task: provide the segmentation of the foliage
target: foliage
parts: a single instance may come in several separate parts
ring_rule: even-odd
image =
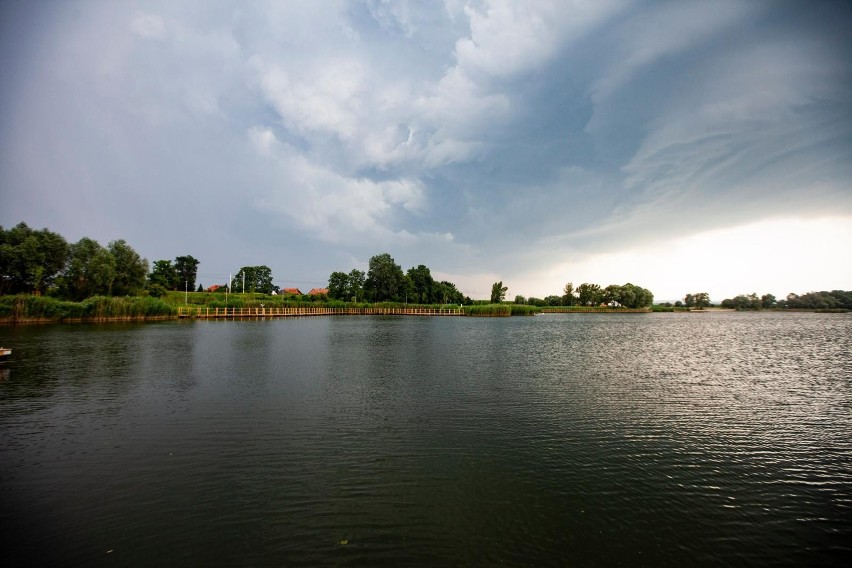
[[[407,277],[410,283],[410,287],[412,294],[411,300],[416,303],[428,303],[433,301],[433,294],[434,280],[431,275],[430,269],[423,264],[410,268],[407,272]]]
[[[721,306],[725,308],[742,310],[753,309],[760,309],[762,306],[760,300],[756,294],[752,293],[747,295],[739,295],[732,299],[726,299],[721,302]]]
[[[442,281],[434,283],[432,303],[455,304],[459,304],[470,303],[470,299],[464,297],[462,293],[456,288],[455,284],[447,281]]]
[[[703,309],[711,305],[710,300],[709,293],[705,292],[699,292],[701,293],[690,294],[686,294],[684,301],[684,305],[690,308],[694,307],[698,309]]]
[[[811,292],[801,295],[791,293],[783,300],[777,300],[771,293],[758,297],[756,293],[745,295],[739,295],[733,298],[726,299],[721,302],[721,306],[725,308],[743,310],[752,310],[773,308],[815,310],[847,310],[852,309],[852,291],[833,290],[829,291]]]
[[[236,291],[267,294],[271,294],[274,289],[271,269],[264,265],[259,266],[250,266],[242,267],[232,280],[232,289]]]
[[[107,249],[114,260],[114,272],[113,279],[107,291],[108,295],[139,295],[145,287],[146,276],[148,269],[148,261],[142,258],[123,239],[110,242]]]
[[[572,282],[567,282],[563,289],[562,304],[560,305],[566,306],[570,306],[574,304],[575,297],[574,294],[574,287]]]
[[[335,271],[329,277],[328,286],[330,298],[344,301],[402,302],[410,304],[459,304],[470,303],[470,299],[463,296],[452,282],[444,281],[437,282],[432,276],[430,269],[423,264],[410,268],[406,274],[387,252],[370,258],[368,275],[362,271],[354,269],[349,272]]]
[[[190,255],[176,257],[174,262],[167,260],[158,260],[154,262],[152,272],[148,276],[149,287],[153,283],[172,291],[181,290],[185,291],[195,289],[195,285],[199,261]]]
[[[358,301],[363,300],[364,292],[365,272],[353,268],[348,274],[344,272],[334,272],[330,275],[328,283],[329,298],[346,301]]]
[[[195,284],[196,280],[199,261],[190,255],[180,256],[175,258],[174,267],[177,279],[177,289],[191,290],[195,288]]]
[[[95,296],[80,302],[61,301],[55,298],[40,296],[2,296],[0,300],[0,317],[11,317],[18,320],[35,319],[45,319],[59,321],[70,319],[139,318],[173,316],[176,312],[175,308],[160,300],[150,297],[117,297]]]
[[[510,307],[512,316],[518,316],[533,315],[541,313],[541,309],[536,306],[525,305],[519,304],[512,304],[508,306]]]
[[[68,251],[68,244],[62,236],[45,229],[35,231],[22,222],[7,231],[0,225],[0,294],[13,294],[27,292],[41,294],[46,293],[64,268]]]
[[[503,302],[505,299],[508,288],[503,285],[502,281],[498,281],[500,282],[495,282],[492,286],[490,299],[491,303],[496,304]]]
[[[602,292],[599,285],[590,283],[582,283],[577,287],[578,301],[579,305],[598,305],[602,299]]]
[[[159,298],[165,296],[168,292],[164,286],[157,284],[149,283],[146,288],[148,295],[155,298]]]
[[[511,316],[514,305],[506,304],[479,304],[475,305],[467,306],[464,309],[464,313],[469,316],[488,317],[502,317]]]
[[[464,312],[466,315],[480,317],[497,317],[534,315],[541,312],[541,309],[535,306],[520,304],[495,304],[476,304],[464,307]]]
[[[401,294],[404,294],[405,277],[401,268],[387,252],[372,257],[369,261],[369,268],[365,283],[365,295],[367,299],[374,301],[398,301],[402,299]]]
[[[95,295],[108,293],[111,284],[115,277],[115,260],[110,253],[94,240],[84,236],[78,242],[71,245],[69,251],[69,256],[60,283],[60,295],[65,298],[79,301]]]
[[[152,272],[148,276],[148,280],[149,286],[154,285],[160,286],[168,290],[176,290],[178,279],[177,272],[171,261],[167,260],[156,260],[153,264]]]
[[[784,302],[783,306],[788,308],[797,309],[852,309],[852,291],[833,290],[833,291],[810,292],[802,295],[789,294]]]

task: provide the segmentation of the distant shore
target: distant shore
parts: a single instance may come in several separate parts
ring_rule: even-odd
[[[637,309],[601,306],[535,306],[511,303],[492,304],[480,303],[465,305],[417,305],[391,302],[375,303],[360,302],[356,303],[323,300],[312,302],[291,302],[272,296],[231,294],[230,297],[204,293],[171,293],[164,298],[142,297],[93,297],[80,302],[69,302],[50,297],[21,295],[0,297],[0,325],[67,323],[143,322],[201,318],[254,318],[317,315],[388,315],[494,317],[525,316],[540,314],[572,314],[595,313],[602,314],[635,313],[714,313],[740,311],[711,305],[702,309],[659,305]],[[844,308],[818,309],[767,308],[759,311],[788,312],[844,313],[850,311]]]

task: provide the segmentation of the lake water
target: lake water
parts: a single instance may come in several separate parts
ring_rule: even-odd
[[[4,565],[103,566],[496,565],[843,565],[852,557],[852,314],[707,313],[703,314],[562,314],[506,318],[340,316],[271,320],[0,327],[0,344],[14,348],[13,362],[0,368],[0,528]]]

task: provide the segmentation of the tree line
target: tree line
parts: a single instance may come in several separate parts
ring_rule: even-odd
[[[421,264],[404,272],[389,253],[381,253],[370,258],[367,273],[353,268],[348,272],[338,271],[332,272],[328,281],[328,296],[332,299],[355,302],[363,301],[378,302],[384,301],[423,304],[468,304],[472,301],[463,295],[452,282],[438,281],[433,278],[429,268]]]
[[[793,293],[788,294],[785,299],[778,300],[773,294],[765,294],[759,297],[755,293],[739,295],[733,298],[723,300],[720,305],[724,308],[735,309],[767,309],[771,308],[794,309],[847,309],[852,310],[852,291],[833,290],[829,291],[810,292],[800,295]]]
[[[74,243],[68,243],[64,237],[47,229],[35,230],[23,222],[9,229],[0,228],[0,295],[25,293],[39,295],[50,295],[77,301],[96,296],[120,296],[159,295],[166,290],[194,289],[199,261],[190,256],[178,256],[174,262],[163,260],[155,261],[153,271],[149,273],[149,262],[143,258],[123,239],[112,241],[105,247],[89,237],[84,237]]]
[[[518,304],[526,304],[538,306],[596,306],[600,305],[619,306],[634,309],[648,307],[653,304],[653,295],[651,291],[643,287],[628,283],[622,285],[612,284],[602,288],[599,284],[589,283],[582,283],[575,288],[571,281],[564,286],[562,295],[553,295],[543,298],[516,296],[514,302]],[[502,286],[502,282],[497,282],[492,289],[492,302],[495,295],[505,294],[505,287]]]

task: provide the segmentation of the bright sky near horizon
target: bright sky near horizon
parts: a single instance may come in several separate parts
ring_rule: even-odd
[[[735,295],[852,289],[852,89],[852,7],[848,2],[744,1],[404,1],[242,2],[234,0],[10,2],[0,3],[0,226],[48,227],[73,242],[86,235],[102,243],[122,238],[150,261],[190,254],[198,259],[201,284],[222,283],[242,266],[268,264],[278,286],[322,287],[333,270],[366,269],[370,256],[388,251],[404,269],[423,264],[473,298],[488,298],[492,282],[502,279],[511,297],[559,295],[565,283],[639,284],[663,301],[706,290],[715,302]]]

